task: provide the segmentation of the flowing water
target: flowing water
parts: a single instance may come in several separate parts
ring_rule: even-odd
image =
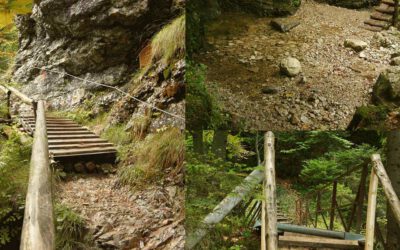
[[[31,12],[32,6],[32,0],[0,0],[0,28],[2,28],[13,23],[14,17],[17,14],[25,14]]]

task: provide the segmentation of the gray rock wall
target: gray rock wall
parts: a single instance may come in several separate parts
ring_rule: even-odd
[[[82,88],[87,90],[102,89],[97,85],[75,79],[66,74],[75,75],[88,80],[110,85],[120,85],[128,82],[131,75],[137,70],[138,60],[138,53],[143,46],[160,27],[168,22],[182,11],[184,1],[179,0],[43,0],[36,0],[31,15],[21,15],[16,18],[16,23],[20,33],[19,37],[20,47],[17,57],[13,80],[24,85],[24,90],[27,94],[36,96],[43,95],[50,98],[68,95],[77,89]],[[42,68],[62,73],[45,72]]]

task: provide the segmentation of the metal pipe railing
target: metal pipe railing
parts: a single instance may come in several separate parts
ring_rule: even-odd
[[[30,166],[29,182],[26,199],[25,211],[20,249],[25,250],[39,249],[42,250],[51,250],[55,248],[55,235],[52,198],[51,173],[49,159],[48,144],[46,126],[45,104],[43,100],[39,100],[38,105],[36,121]]]

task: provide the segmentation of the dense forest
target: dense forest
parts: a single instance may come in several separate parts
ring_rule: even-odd
[[[384,159],[387,139],[385,134],[374,132],[360,132],[356,133],[342,132],[312,132],[281,132],[276,134],[276,158],[277,192],[279,210],[294,224],[303,224],[307,223],[300,215],[299,202],[308,203],[310,211],[314,211],[316,207],[316,191],[325,190],[322,194],[320,204],[324,212],[315,223],[318,228],[325,228],[324,219],[328,220],[333,181],[337,178],[337,200],[342,210],[342,217],[348,218],[352,210],[347,208],[355,199],[361,177],[363,166],[370,170],[370,156],[374,153],[381,153]],[[224,197],[229,196],[234,187],[238,185],[249,173],[257,169],[263,169],[263,133],[255,133],[220,131],[208,131],[201,132],[200,138],[193,133],[188,133],[186,138],[187,150],[187,171],[186,175],[187,189],[186,209],[188,236],[201,225],[201,221]],[[261,183],[253,191],[218,224],[210,230],[209,234],[202,240],[200,248],[215,249],[260,249],[260,237],[255,224],[249,224],[248,214],[253,203],[263,199]],[[380,189],[378,196],[378,202],[377,219],[384,236],[387,224],[385,197]],[[362,223],[360,228],[356,228],[355,223],[351,231],[365,233],[366,203],[362,210]],[[343,225],[338,216],[334,222],[333,230],[344,231]]]

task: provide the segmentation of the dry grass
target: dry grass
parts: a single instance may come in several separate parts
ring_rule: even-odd
[[[120,183],[139,189],[146,187],[153,184],[161,184],[168,180],[173,179],[182,172],[184,159],[184,154],[185,148],[183,135],[178,128],[170,128],[164,131],[149,135],[141,144],[137,146],[134,152],[134,164],[123,165],[118,172]]]
[[[160,60],[164,63],[167,64],[174,55],[179,54],[183,54],[185,49],[185,15],[182,15],[177,18],[173,20],[170,24],[167,25],[155,35],[151,42],[152,49],[152,53],[151,57],[153,62]]]

